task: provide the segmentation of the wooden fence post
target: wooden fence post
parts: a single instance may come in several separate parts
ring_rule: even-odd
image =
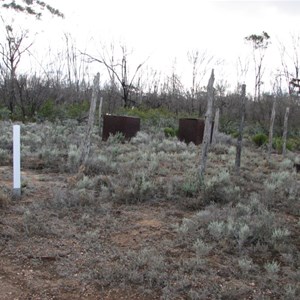
[[[284,128],[282,140],[283,140],[283,145],[282,152],[284,159],[286,156],[286,147],[287,137],[288,121],[289,111],[289,107],[286,108],[286,109],[284,121]]]
[[[100,97],[99,106],[98,116],[99,126],[99,132],[101,136],[101,117],[102,111],[103,97]]]
[[[207,109],[205,117],[205,124],[203,140],[202,145],[202,149],[200,166],[199,171],[200,180],[203,181],[206,167],[206,163],[207,159],[208,151],[209,146],[211,137],[212,119],[212,110],[214,99],[214,88],[213,86],[215,78],[214,75],[214,70],[212,69],[211,75],[208,83],[207,90]]]
[[[240,169],[241,162],[242,144],[243,130],[244,126],[245,114],[245,100],[246,90],[246,86],[244,83],[242,86],[241,100],[240,109],[240,119],[239,132],[237,140],[236,151],[235,168],[237,173],[239,173]]]
[[[86,161],[88,157],[90,150],[91,136],[93,129],[95,113],[96,109],[96,105],[98,94],[99,87],[100,75],[98,72],[94,79],[93,84],[92,97],[90,106],[88,122],[86,132],[86,134],[82,142],[81,147],[81,151],[80,164],[85,164]]]
[[[270,160],[272,150],[273,136],[273,130],[275,118],[276,112],[276,96],[273,101],[271,117],[270,123],[269,136],[268,153],[268,160]]]
[[[217,136],[219,132],[219,124],[220,110],[218,107],[216,110],[214,121],[213,131],[212,144],[215,144],[217,141]]]

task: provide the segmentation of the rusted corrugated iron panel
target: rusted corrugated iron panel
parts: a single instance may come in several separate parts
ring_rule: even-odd
[[[140,129],[140,118],[135,117],[123,116],[108,115],[104,115],[103,122],[103,126],[102,141],[106,141],[111,133],[113,135],[119,132],[121,133],[126,137],[124,138],[128,140],[136,135],[136,134]]]

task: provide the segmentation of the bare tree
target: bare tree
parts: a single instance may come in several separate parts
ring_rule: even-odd
[[[103,64],[106,68],[108,72],[111,79],[116,80],[120,84],[122,92],[122,99],[125,107],[131,107],[136,103],[131,98],[131,91],[135,90],[134,81],[138,73],[146,61],[146,60],[138,65],[132,75],[130,76],[128,65],[128,52],[125,46],[121,46],[122,56],[121,60],[115,62],[114,57],[108,60],[104,54],[101,58],[97,58],[91,55],[86,53],[81,53],[89,58],[90,63],[94,61]]]
[[[296,35],[291,35],[292,48],[291,52],[286,49],[286,45],[284,43],[280,43],[279,46],[280,55],[281,59],[281,66],[282,70],[280,73],[285,79],[287,87],[289,90],[290,94],[294,94],[293,93],[295,87],[292,82],[298,79],[299,79],[300,73],[299,75],[300,69],[300,59],[299,55],[300,47],[300,34]]]
[[[32,46],[32,42],[25,44],[25,42],[28,37],[28,31],[21,30],[20,33],[15,33],[11,25],[5,25],[5,43],[0,43],[0,55],[1,53],[3,63],[7,70],[8,70],[10,83],[10,87],[8,103],[8,107],[13,114],[15,106],[19,100],[20,101],[18,93],[18,89],[17,70],[19,64],[21,60],[22,55]],[[2,18],[3,22],[4,24],[4,20]]]
[[[261,94],[261,86],[263,83],[262,79],[263,77],[264,72],[263,63],[265,57],[266,51],[269,45],[270,41],[269,42],[270,36],[265,32],[264,32],[260,35],[252,34],[252,35],[245,37],[245,40],[251,43],[252,47],[252,51],[254,64],[255,74],[255,88],[254,99],[256,100],[260,100]]]
[[[247,58],[243,59],[240,57],[238,57],[236,64],[237,78],[238,80],[237,84],[238,90],[241,86],[241,82],[245,82],[247,74],[248,74],[249,68],[249,59]]]
[[[194,111],[195,102],[197,93],[198,92],[201,85],[201,83],[203,79],[207,73],[209,66],[213,60],[213,56],[208,55],[207,51],[200,53],[199,50],[192,50],[187,53],[188,60],[192,67],[192,83],[189,91],[191,100],[191,110]]]
[[[86,68],[85,61],[77,49],[76,44],[76,42],[74,38],[71,34],[65,33],[64,36],[65,41],[66,45],[65,55],[66,63],[66,70],[69,86],[75,86],[75,89],[78,95],[80,88],[80,84],[85,81],[86,72]]]

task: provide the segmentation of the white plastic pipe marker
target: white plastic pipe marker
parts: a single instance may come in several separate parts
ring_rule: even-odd
[[[20,125],[13,125],[13,195],[19,197],[21,196],[21,171],[20,152]]]

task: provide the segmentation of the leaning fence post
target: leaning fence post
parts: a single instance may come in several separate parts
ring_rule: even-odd
[[[13,125],[13,197],[17,198],[21,196],[21,167],[20,146],[20,125]]]

